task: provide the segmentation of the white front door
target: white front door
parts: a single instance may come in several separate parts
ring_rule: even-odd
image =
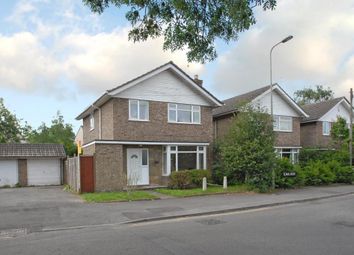
[[[127,175],[128,185],[149,185],[149,160],[148,149],[127,149]]]

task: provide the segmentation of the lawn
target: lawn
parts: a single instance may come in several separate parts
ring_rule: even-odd
[[[238,185],[230,186],[225,190],[224,191],[223,187],[217,186],[209,186],[206,191],[203,191],[202,188],[184,189],[169,189],[165,188],[161,189],[156,189],[155,191],[159,192],[159,193],[171,196],[178,197],[200,196],[201,195],[223,194],[228,193],[241,193],[248,192],[254,190],[251,186],[243,184],[242,185]]]
[[[159,198],[155,196],[144,191],[133,191],[129,193],[124,191],[120,191],[122,192],[107,192],[89,193],[85,193],[81,195],[83,199],[87,202],[112,202],[131,201],[155,199]]]

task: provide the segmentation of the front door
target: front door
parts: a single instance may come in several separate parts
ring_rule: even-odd
[[[138,149],[128,148],[127,151],[127,184],[131,186],[138,185],[149,185],[149,163],[148,165],[149,160],[148,149]]]

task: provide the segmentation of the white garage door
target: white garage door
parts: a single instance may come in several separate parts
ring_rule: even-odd
[[[60,185],[60,161],[57,159],[46,159],[42,160],[28,160],[27,163],[27,167],[28,185]]]
[[[0,187],[3,186],[8,185],[13,186],[17,184],[18,182],[18,165],[17,160],[0,160]]]

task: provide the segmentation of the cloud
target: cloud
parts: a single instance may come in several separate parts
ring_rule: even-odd
[[[347,0],[336,2],[329,0],[321,1],[290,0],[286,1],[279,1],[275,11],[258,11],[257,16],[257,25],[241,35],[239,40],[234,47],[224,54],[217,60],[218,64],[213,83],[225,98],[269,84],[269,49],[276,43],[290,34],[294,35],[294,39],[284,44],[279,45],[273,52],[273,81],[278,82],[290,91],[303,88],[304,84],[308,86],[319,84],[329,86],[336,91],[336,95],[343,95],[348,92],[349,87],[354,87],[353,59],[354,55],[354,17],[353,13],[354,7],[353,1]],[[286,83],[297,86],[287,88]]]

